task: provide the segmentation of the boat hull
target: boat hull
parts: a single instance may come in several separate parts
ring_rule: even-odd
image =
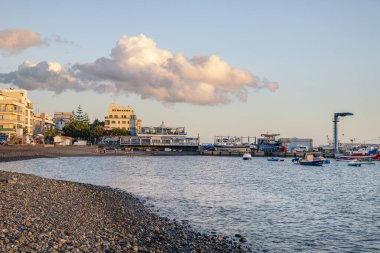
[[[360,163],[348,163],[348,166],[357,167],[361,167],[362,164]]]
[[[299,161],[300,166],[301,165],[308,166],[321,166],[323,165],[323,161],[319,160],[317,161]]]

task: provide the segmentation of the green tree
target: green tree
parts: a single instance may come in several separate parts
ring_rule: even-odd
[[[76,111],[77,112],[72,111],[73,119],[75,121],[77,121],[87,123],[89,124],[90,121],[89,120],[88,114],[83,111],[81,107],[81,105],[79,105]]]
[[[79,121],[74,119],[75,120],[73,120],[63,128],[63,134],[66,136],[68,136],[79,139],[84,139],[88,140],[90,136],[90,127],[88,123]]]
[[[105,130],[103,126],[99,125],[94,127],[90,130],[91,139],[94,144],[97,144],[105,134]]]
[[[91,128],[96,128],[94,127],[100,126],[104,127],[105,126],[105,122],[103,121],[98,120],[100,119],[95,118],[95,119],[91,125]]]
[[[26,139],[29,132],[27,127],[23,127],[22,142],[22,143],[26,143]]]
[[[90,127],[88,114],[84,112],[83,111],[80,104],[74,113],[74,109],[72,112],[72,118],[70,122],[64,127],[62,131],[64,135],[79,139],[83,139],[87,140],[91,139],[91,129]]]
[[[58,135],[58,130],[56,129],[50,129],[46,131],[45,134],[45,142],[49,143],[53,143],[54,141],[54,137]]]
[[[106,132],[107,135],[121,136],[130,135],[130,131],[125,129],[115,128],[116,129],[108,130]]]

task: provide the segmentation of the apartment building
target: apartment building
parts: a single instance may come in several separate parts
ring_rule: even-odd
[[[15,135],[22,135],[25,129],[29,133],[33,133],[32,117],[32,113],[33,105],[31,101],[27,96],[27,91],[23,89],[5,88],[0,88],[0,134],[4,134],[8,136]]]
[[[118,105],[114,103],[111,103],[108,108],[107,115],[105,118],[105,128],[109,130],[115,129],[116,128],[123,129],[131,131],[131,127],[135,127],[135,132],[139,132],[141,128],[141,119],[137,118],[134,110],[131,106],[123,107]]]

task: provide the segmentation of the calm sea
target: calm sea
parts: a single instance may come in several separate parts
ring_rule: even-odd
[[[95,157],[40,159],[0,163],[0,169],[10,171],[27,173],[50,178],[110,186],[131,192],[145,200],[146,205],[155,212],[172,219],[187,220],[195,228],[204,232],[222,234],[232,237],[238,233],[246,237],[254,250],[274,252],[380,252],[380,161],[375,165],[364,165],[360,167],[350,167],[344,162],[333,162],[322,167],[306,167],[292,164],[289,159],[282,162],[268,162],[263,157],[244,162],[241,158],[222,157],[182,156],[184,157]]]

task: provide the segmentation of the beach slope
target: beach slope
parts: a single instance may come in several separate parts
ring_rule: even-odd
[[[210,236],[193,231],[188,225],[160,217],[147,209],[139,199],[130,194],[123,191],[110,188],[78,183],[47,179],[30,175],[0,171],[0,252],[242,252],[247,251],[239,243],[227,240],[221,236]]]

